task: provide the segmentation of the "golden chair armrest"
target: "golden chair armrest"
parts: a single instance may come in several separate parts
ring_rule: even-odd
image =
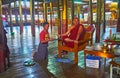
[[[90,39],[89,37],[88,39],[77,41],[74,42],[74,48],[77,49],[78,49],[79,45],[81,44],[81,45],[85,43],[87,43],[91,40]]]

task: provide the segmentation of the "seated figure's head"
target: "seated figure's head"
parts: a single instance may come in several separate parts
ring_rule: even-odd
[[[73,21],[74,26],[75,25],[79,24],[79,20],[76,16]]]

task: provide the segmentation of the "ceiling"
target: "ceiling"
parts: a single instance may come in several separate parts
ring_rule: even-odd
[[[7,4],[13,2],[18,1],[20,0],[2,0],[2,4]],[[34,0],[36,1],[43,2],[43,0]],[[29,1],[31,0],[26,0]],[[23,1],[25,0],[21,0]]]
[[[2,4],[7,4],[12,2],[19,1],[19,0],[2,0]],[[59,1],[57,0],[47,0],[45,1],[50,2],[53,1],[51,2]],[[87,0],[73,0],[78,2],[79,1],[89,1]],[[45,0],[33,0],[36,1],[43,2]],[[25,0],[20,0],[22,1],[23,1]],[[26,0],[29,1],[31,0]],[[70,1],[72,0],[67,0]]]
[[[20,0],[2,0],[2,4],[5,5],[3,4],[8,4],[12,2],[18,1]],[[83,2],[87,2],[91,0],[74,0],[76,2],[82,1]],[[52,1],[53,2],[59,1],[57,0],[46,0],[48,2]],[[119,0],[107,0],[105,1],[110,1],[117,2]],[[43,2],[44,0],[35,0],[33,1]],[[72,1],[73,0],[68,0],[68,1]],[[20,1],[24,1],[26,0],[22,0]],[[25,1],[29,1],[31,0],[27,0]],[[93,0],[91,1],[95,1],[97,0]]]

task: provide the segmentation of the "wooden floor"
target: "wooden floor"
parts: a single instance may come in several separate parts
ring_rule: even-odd
[[[83,51],[79,52],[79,61],[78,65],[74,65],[73,62],[67,63],[57,62],[55,57],[57,52],[57,40],[49,43],[49,59],[47,63],[46,61],[44,65],[38,64],[36,61],[35,65],[31,66],[24,66],[24,62],[27,60],[31,60],[32,58],[32,52],[33,52],[38,49],[37,48],[39,43],[39,33],[41,30],[41,28],[36,28],[36,36],[34,37],[31,36],[30,26],[26,26],[24,29],[24,31],[23,35],[19,35],[19,29],[18,27],[14,27],[13,32],[14,30],[15,34],[13,38],[10,33],[7,34],[9,48],[10,48],[11,53],[10,55],[11,65],[5,72],[1,73],[0,74],[0,78],[109,78],[109,65],[106,66],[106,68],[103,68],[103,63],[101,63],[100,69],[88,68],[85,69],[84,66],[84,58]],[[67,54],[69,55],[63,56],[71,60],[73,59],[73,54],[71,53]],[[115,74],[113,78],[120,78],[120,77],[116,75]],[[6,28],[7,31],[10,32],[9,26],[8,28]],[[107,61],[109,62],[109,58]],[[55,27],[54,30],[56,29]],[[56,32],[55,30],[54,33]],[[47,64],[47,68],[46,66]]]

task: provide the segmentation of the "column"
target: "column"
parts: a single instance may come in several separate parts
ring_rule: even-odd
[[[15,19],[17,26],[18,24],[18,9],[16,4],[16,0],[14,3],[15,13]]]
[[[101,4],[100,6],[101,2],[100,4],[101,0],[97,0],[97,16],[96,29],[96,42],[100,42],[100,25],[101,13],[101,6],[100,8]]]
[[[40,26],[40,22],[39,11],[39,5],[40,7],[39,2],[37,2],[37,6],[38,18],[38,28]]]
[[[57,11],[58,15],[58,19],[57,17],[58,21],[57,19],[58,25],[58,34],[61,34],[61,19],[60,15],[61,17],[60,8],[62,5],[61,0],[59,0],[57,1],[58,7],[57,5],[58,9],[58,13]]]
[[[52,31],[52,13],[53,11],[52,6],[52,2],[50,2],[50,19],[51,29],[51,33]]]
[[[68,27],[67,12],[67,0],[63,0],[63,5],[62,18],[62,33],[65,33],[67,31]]]
[[[24,33],[23,32],[23,18],[22,11],[22,7],[21,0],[19,0],[19,8],[20,20],[20,34]]]
[[[10,29],[11,33],[13,32],[13,28],[12,19],[12,12],[11,3],[9,1],[9,8],[8,6],[9,10],[8,15],[9,15],[10,21],[9,20],[10,25]]]
[[[27,3],[26,5],[27,0],[24,0],[24,4],[25,2],[24,7],[25,7],[24,14],[25,21],[24,22],[26,23],[24,23],[26,27],[27,23]]]
[[[117,27],[116,29],[118,29],[115,31],[120,32],[120,0],[118,0],[118,16]]]
[[[90,16],[90,20],[89,21],[91,26],[93,23],[93,14],[92,9],[93,11],[92,6],[92,0],[89,1],[90,13],[89,11]]]
[[[78,18],[80,22],[80,6],[81,8],[80,4],[76,5],[78,6]]]
[[[3,32],[4,34],[2,23],[2,0],[0,0],[0,72],[4,72],[6,67],[5,62],[4,48],[4,36]]]
[[[34,14],[35,16],[34,9],[34,0],[30,0],[30,8],[31,20],[31,30],[33,38],[35,35],[35,23],[34,20],[35,22]]]
[[[44,21],[47,21],[47,5],[46,0],[44,0],[43,6],[44,10]]]
[[[105,13],[105,4],[106,0],[102,0],[102,4],[103,2],[102,7],[102,14],[103,26],[103,33],[105,33],[106,26],[106,22]]]
[[[73,25],[74,13],[74,0],[72,0],[72,4],[71,8],[72,7],[71,12],[72,16],[71,14],[72,17],[72,20],[71,21]]]

